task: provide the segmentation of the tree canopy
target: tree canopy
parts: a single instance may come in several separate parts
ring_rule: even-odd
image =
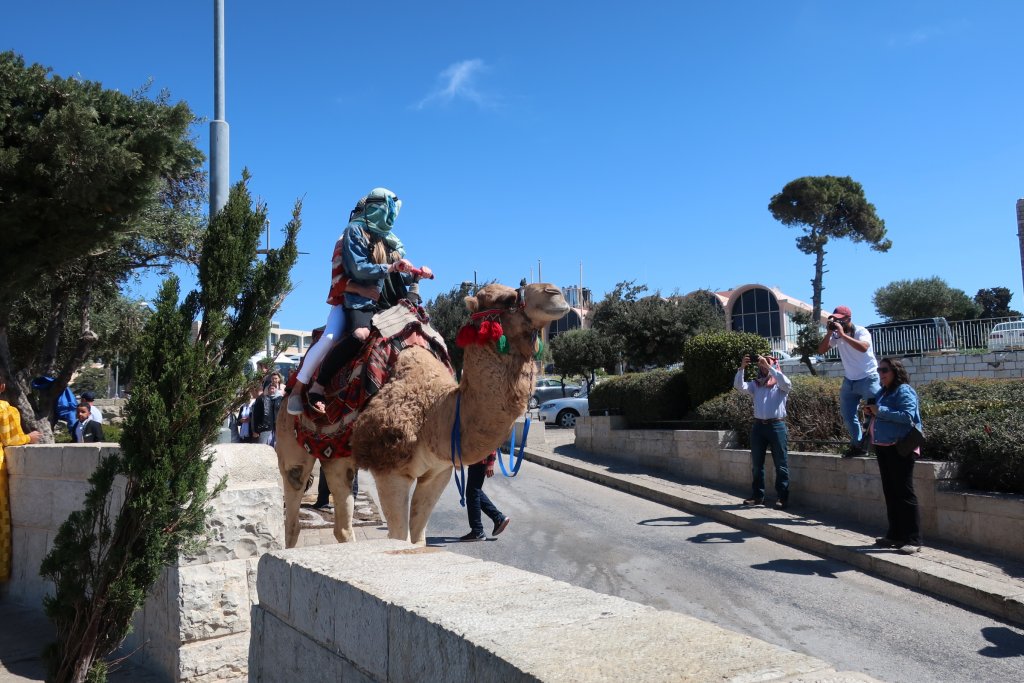
[[[297,257],[296,241],[300,223],[300,206],[297,202],[281,250],[271,250],[261,262],[256,251],[267,220],[267,207],[252,202],[244,179],[231,190],[227,204],[212,220],[198,268],[199,288],[181,298],[177,276],[166,279],[147,322],[138,353],[135,383],[125,411],[127,417],[119,452],[107,455],[91,479],[84,509],[72,513],[59,529],[53,548],[43,561],[40,574],[54,583],[54,594],[44,600],[45,610],[56,626],[56,640],[46,653],[51,669],[48,681],[103,681],[105,668],[102,658],[115,650],[127,634],[132,617],[163,568],[178,561],[180,553],[199,550],[210,499],[224,487],[224,482],[207,487],[212,458],[207,446],[214,440],[233,399],[240,394],[246,380],[243,371],[250,356],[265,343],[272,317],[290,287],[289,272]],[[127,485],[115,488],[115,478],[122,478]]]
[[[464,300],[466,296],[470,294],[470,283],[464,283],[459,286],[453,287],[446,293],[438,294],[435,298],[428,301],[425,307],[430,317],[430,324],[445,340],[453,367],[460,377],[463,364],[463,350],[456,345],[455,340],[458,332],[470,319],[470,314],[466,308]]]
[[[1009,304],[1012,297],[1010,290],[1004,287],[993,287],[995,288],[979,289],[974,298],[975,303],[979,306],[979,318],[994,318],[1020,316],[1021,312],[1009,308]]]
[[[936,277],[894,281],[876,290],[872,300],[877,312],[889,322],[919,318],[942,317],[952,320],[974,319],[979,315],[979,306],[962,290],[950,287],[941,277]]]
[[[874,251],[887,252],[893,243],[887,238],[884,221],[877,215],[874,205],[867,201],[862,185],[851,178],[826,175],[802,177],[787,183],[781,192],[772,197],[768,207],[774,218],[789,227],[800,226],[804,232],[796,241],[799,251],[815,257],[815,273],[812,282],[812,320],[819,320],[822,308],[823,279],[826,247],[830,239],[849,239],[855,242],[868,242]]]
[[[593,329],[578,329],[565,332],[552,339],[550,346],[553,362],[561,377],[581,375],[587,378],[588,386],[593,383],[597,370],[613,365],[616,360],[615,350],[609,339]]]
[[[50,391],[58,394],[85,359],[103,353],[115,353],[131,336],[123,334],[131,320],[117,314],[130,306],[117,300],[122,285],[140,268],[168,268],[173,262],[196,262],[204,230],[199,205],[204,195],[203,157],[189,131],[195,118],[186,103],[171,104],[165,92],[150,100],[145,89],[129,95],[104,88],[98,83],[52,75],[50,69],[36,64],[29,66],[13,51],[0,54],[0,233],[5,237],[0,262],[6,285],[0,289],[0,363],[15,379],[7,388],[28,423],[41,426],[34,418],[50,414],[50,395],[34,406],[27,403],[28,381],[40,374],[57,378]]]
[[[707,296],[693,296],[682,299],[665,299],[658,293],[644,296],[648,287],[630,281],[621,282],[596,305],[592,316],[593,329],[607,338],[615,352],[632,367],[637,369],[652,365],[666,365],[682,360],[684,341],[698,333],[724,330],[724,315]]]

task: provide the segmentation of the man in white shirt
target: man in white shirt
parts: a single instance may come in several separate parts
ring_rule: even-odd
[[[872,342],[869,331],[865,328],[852,325],[852,311],[846,306],[838,306],[828,320],[828,333],[819,345],[818,352],[823,354],[831,348],[837,348],[842,362],[845,376],[840,392],[840,411],[850,437],[850,444],[843,457],[864,455],[868,452],[863,448],[864,432],[858,416],[860,400],[874,397],[881,389],[878,371],[878,364],[872,349]]]

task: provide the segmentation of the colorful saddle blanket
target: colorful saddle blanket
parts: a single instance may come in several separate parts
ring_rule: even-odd
[[[446,344],[443,338],[429,324],[429,318],[424,309],[402,299],[397,305],[374,316],[370,335],[359,354],[333,378],[325,393],[327,399],[326,414],[322,415],[307,409],[305,416],[317,426],[314,430],[305,426],[298,415],[294,420],[295,437],[308,453],[322,460],[351,456],[350,437],[356,420],[363,409],[389,379],[401,351],[412,346],[418,346],[428,350],[454,375]],[[322,428],[339,424],[339,428],[328,434],[321,433]],[[294,383],[295,372],[290,380],[290,386]]]

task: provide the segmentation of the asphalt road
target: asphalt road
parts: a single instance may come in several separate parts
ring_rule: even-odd
[[[485,542],[458,543],[456,539],[470,530],[454,484],[450,485],[435,510],[428,528],[428,542],[462,554],[492,560],[662,609],[684,613],[824,660],[843,670],[859,671],[888,682],[1024,682],[1024,630],[863,573],[841,562],[825,559],[698,517],[524,461],[518,478],[508,480],[499,473],[485,484],[484,490],[512,521],[502,536]],[[492,527],[484,516],[485,531]]]

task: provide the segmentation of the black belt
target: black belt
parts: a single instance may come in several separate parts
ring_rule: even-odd
[[[784,418],[778,418],[766,419],[754,418],[754,423],[765,424],[770,424],[784,422]]]

